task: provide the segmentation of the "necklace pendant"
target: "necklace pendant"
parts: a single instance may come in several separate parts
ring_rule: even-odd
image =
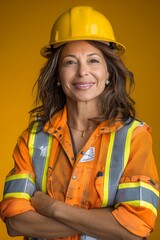
[[[85,135],[85,130],[83,130],[81,136],[82,137],[86,136]]]

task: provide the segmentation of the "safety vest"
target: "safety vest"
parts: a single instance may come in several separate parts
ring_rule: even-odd
[[[109,206],[114,206],[114,198],[120,178],[123,172],[128,160],[130,151],[130,143],[133,130],[138,126],[142,125],[143,123],[136,120],[124,126],[120,130],[111,132],[110,140],[109,144],[104,176],[104,197],[102,207]],[[46,192],[46,185],[48,165],[50,154],[51,145],[52,145],[53,136],[47,133],[42,131],[35,133],[38,127],[38,124],[35,124],[32,132],[30,136],[29,145],[29,151],[32,161],[36,175],[36,188],[41,191]]]
[[[104,174],[104,187],[102,207],[111,206],[118,206],[122,202],[129,202],[136,206],[140,200],[144,203],[144,207],[148,207],[153,211],[156,216],[157,213],[159,193],[156,189],[149,185],[143,182],[125,183],[119,187],[119,183],[120,179],[128,161],[130,152],[130,146],[132,134],[133,130],[138,126],[142,126],[144,124],[142,122],[135,120],[125,125],[117,131],[110,132],[110,139],[108,148],[108,152],[106,158],[106,162]],[[43,131],[36,132],[38,125],[37,123],[33,126],[33,130],[30,135],[29,142],[29,153],[32,160],[33,165],[36,176],[36,182],[33,181],[29,175],[25,174],[19,174],[19,176],[11,176],[6,179],[4,194],[4,198],[13,197],[21,197],[26,199],[30,199],[30,198],[37,189],[46,193],[46,186],[48,166],[50,156],[50,152],[52,144],[53,136]],[[46,240],[41,238],[29,238],[29,240]],[[141,196],[139,196],[139,192],[141,189]],[[129,194],[125,191],[129,189]]]

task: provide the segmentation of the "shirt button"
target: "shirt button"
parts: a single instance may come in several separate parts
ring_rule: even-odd
[[[76,174],[75,176],[74,174],[72,177],[73,180],[76,180],[77,178]]]

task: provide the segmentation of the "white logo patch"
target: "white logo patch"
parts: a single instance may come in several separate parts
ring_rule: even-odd
[[[86,162],[94,160],[95,152],[95,148],[94,147],[90,147],[86,152],[83,153],[82,152],[83,156],[80,160],[80,162]]]
[[[46,155],[47,150],[47,146],[42,146],[38,148],[40,149],[40,155],[41,157],[45,157]]]

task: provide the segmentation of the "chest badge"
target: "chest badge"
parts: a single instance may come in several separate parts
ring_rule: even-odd
[[[94,160],[95,152],[95,148],[94,147],[90,147],[86,152],[82,152],[82,156],[83,155],[81,159],[80,158],[80,162],[86,162]]]

